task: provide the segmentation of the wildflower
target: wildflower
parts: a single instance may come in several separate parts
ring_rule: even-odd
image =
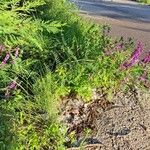
[[[132,52],[131,57],[129,61],[127,61],[120,65],[121,70],[122,69],[126,69],[131,67],[140,60],[139,59],[139,58],[141,54],[143,49],[142,46],[141,42],[139,42],[133,53]]]
[[[135,63],[139,58],[142,52],[143,48],[141,42],[138,42],[138,43],[137,47],[131,55],[131,59],[132,63]]]
[[[144,83],[143,84],[146,88],[150,88],[150,81],[148,79],[148,75],[147,71],[144,71],[144,72],[139,78],[140,81]]]
[[[131,67],[132,65],[131,61],[130,63],[128,62],[124,62],[124,63],[120,65],[120,69],[123,70]]]
[[[15,58],[17,58],[19,54],[19,50],[21,49],[17,48],[16,49],[15,54]]]
[[[6,88],[5,96],[8,97],[10,96],[11,90],[15,90],[17,86],[17,84],[16,79],[12,81]]]
[[[150,51],[149,54],[145,56],[145,58],[141,61],[144,63],[149,63],[150,61]]]
[[[18,47],[15,49],[14,60],[11,61],[12,65],[14,63],[16,58],[19,56],[19,52],[20,48]]]
[[[1,64],[1,65],[5,65],[9,59],[10,58],[10,54],[8,53],[7,53]]]
[[[10,89],[15,89],[17,85],[17,83],[15,79],[14,81],[13,81],[9,84],[7,88]]]

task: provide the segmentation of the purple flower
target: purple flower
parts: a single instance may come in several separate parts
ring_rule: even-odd
[[[5,96],[8,97],[10,96],[11,90],[15,90],[17,86],[17,84],[16,79],[10,83],[7,87],[6,89]]]
[[[138,44],[133,53],[132,53],[130,58],[129,61],[127,61],[122,64],[121,64],[120,68],[122,69],[126,69],[131,67],[140,60],[139,59],[139,58],[143,50],[141,42],[138,42]]]
[[[15,80],[13,81],[9,84],[7,88],[10,89],[15,89],[17,85],[17,82]]]
[[[127,62],[124,62],[124,63],[120,65],[120,69],[123,69],[121,70],[126,69],[132,66],[132,64]]]
[[[10,58],[10,54],[8,53],[7,53],[1,64],[1,65],[5,65],[9,59]]]
[[[18,47],[15,49],[14,60],[13,59],[11,63],[13,64],[14,63],[16,58],[19,56],[19,52],[20,48]]]
[[[141,42],[138,42],[138,44],[134,51],[131,55],[131,59],[132,63],[135,63],[139,58],[143,50],[143,48]]]
[[[144,63],[149,63],[150,61],[150,51],[149,54],[145,56],[143,60],[141,61]]]
[[[19,54],[19,50],[21,49],[17,48],[16,49],[15,54],[15,58],[17,58]]]
[[[150,83],[148,79],[148,75],[147,71],[143,71],[145,72],[139,77],[139,80],[143,82],[143,84],[146,88],[150,88]]]

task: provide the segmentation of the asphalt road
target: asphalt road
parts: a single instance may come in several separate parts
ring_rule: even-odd
[[[126,38],[130,37],[134,39],[136,41],[142,41],[145,49],[148,51],[148,48],[150,51],[150,6],[145,6],[135,2],[124,0],[115,0],[111,1],[109,0],[105,1],[101,0],[71,0],[74,1],[79,8],[81,15],[94,21],[103,24],[110,24],[112,27],[111,34],[112,36],[117,38],[118,37],[123,36]]]

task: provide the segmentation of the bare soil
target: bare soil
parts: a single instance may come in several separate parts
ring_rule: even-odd
[[[76,132],[76,142],[68,145],[68,150],[78,150],[82,148],[79,146],[83,142],[82,140],[84,135],[83,133],[84,129],[89,128],[93,131],[88,136],[88,140],[84,139],[85,140],[85,144],[82,149],[89,150],[150,150],[150,93],[146,90],[141,90],[137,88],[133,88],[125,92],[117,92],[114,96],[111,103],[108,101],[103,93],[99,92],[101,90],[93,90],[93,97],[92,101],[88,103],[84,103],[81,99],[73,97],[67,97],[63,99],[63,103],[61,111],[61,120],[65,123],[68,128],[68,135],[72,132]]]

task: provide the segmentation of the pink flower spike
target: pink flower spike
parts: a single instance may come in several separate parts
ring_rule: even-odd
[[[10,57],[10,55],[11,54],[7,53],[1,64],[6,64]]]
[[[15,58],[17,58],[19,54],[19,50],[21,49],[17,48],[16,49],[15,54]]]
[[[16,89],[17,85],[17,84],[16,80],[18,79],[16,79],[12,81],[6,88],[5,96],[8,97],[10,97],[11,91]]]
[[[130,62],[124,62],[124,63],[120,65],[120,69],[123,70],[127,69],[132,66],[132,63]]]
[[[140,43],[142,42],[138,42],[138,44],[134,51],[131,55],[131,59],[138,59],[142,52],[143,48],[142,44]]]
[[[141,61],[144,63],[149,63],[150,61],[150,51],[149,54],[145,56],[145,58]]]
[[[15,89],[17,85],[17,82],[16,81],[12,81],[8,86],[9,89]]]
[[[20,48],[18,47],[15,49],[14,60],[13,59],[11,63],[13,64],[14,63],[16,58],[19,56],[19,52]]]
[[[123,66],[127,68],[131,67],[139,61],[139,58],[141,54],[143,49],[142,46],[141,42],[139,42],[133,53],[132,52],[131,57],[129,61],[124,63],[123,62]]]

